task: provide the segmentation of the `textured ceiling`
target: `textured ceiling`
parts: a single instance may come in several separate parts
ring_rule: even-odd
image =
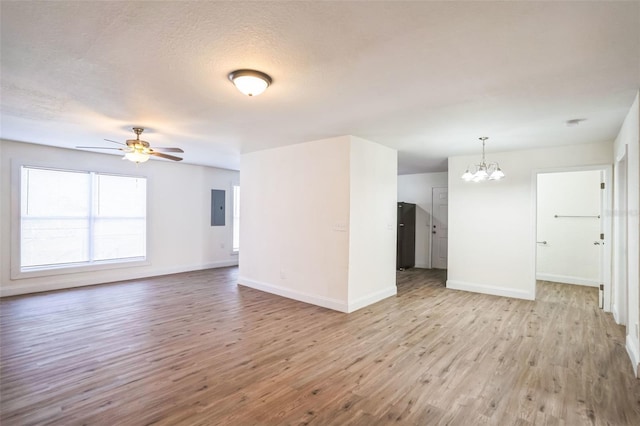
[[[489,136],[487,152],[606,141],[614,139],[640,85],[640,2],[139,2],[49,2],[1,1],[1,30],[2,138],[65,147],[80,145],[110,146],[101,139],[132,139],[131,126],[148,127],[143,137],[154,145],[183,147],[185,162],[238,169],[240,153],[350,133],[398,149],[401,174],[445,170],[447,156],[479,153],[478,136]],[[241,68],[255,68],[271,75],[274,83],[262,96],[251,98],[241,95],[227,79],[228,72]],[[578,127],[566,127],[566,119],[587,118]]]

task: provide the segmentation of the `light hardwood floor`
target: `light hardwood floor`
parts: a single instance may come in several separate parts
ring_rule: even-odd
[[[624,346],[623,329],[597,307],[597,291],[592,288],[540,282],[536,303],[444,289],[444,275],[441,271],[411,270],[398,273],[398,295],[348,315],[236,286],[237,268],[223,268],[0,300],[1,425],[177,425],[382,425],[386,424],[515,425],[640,425],[640,381],[634,379]]]

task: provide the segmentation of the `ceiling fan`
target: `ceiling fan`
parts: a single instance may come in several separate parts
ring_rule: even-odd
[[[106,141],[125,146],[120,148],[110,147],[100,147],[78,146],[75,148],[84,149],[100,149],[119,150],[125,153],[123,159],[127,159],[133,162],[138,163],[146,162],[151,156],[154,156],[180,162],[182,158],[175,156],[162,153],[163,152],[174,152],[183,153],[184,151],[180,148],[152,148],[148,142],[140,139],[140,135],[144,130],[144,128],[138,127],[134,127],[133,130],[136,135],[136,139],[132,139],[128,140],[124,143],[118,142],[113,140],[105,139]]]

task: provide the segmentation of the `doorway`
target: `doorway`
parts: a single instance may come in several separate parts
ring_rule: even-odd
[[[448,243],[448,187],[434,187],[432,190],[432,203],[431,246],[431,267],[437,269],[447,269]]]
[[[610,240],[610,190],[608,183],[611,170],[610,165],[575,169],[544,171],[536,174],[536,255],[535,260],[536,280],[542,280],[565,284],[591,286],[599,289],[599,305],[608,312],[611,306],[610,267],[611,255]]]

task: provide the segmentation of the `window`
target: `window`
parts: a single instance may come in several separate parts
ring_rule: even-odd
[[[121,261],[144,260],[146,256],[146,178],[121,176],[88,172],[55,170],[22,166],[21,171],[20,253],[20,272],[75,266],[80,266]]]
[[[240,216],[240,185],[233,185],[233,223],[232,221],[233,229],[233,239],[232,248],[234,252],[239,252],[239,238]]]

